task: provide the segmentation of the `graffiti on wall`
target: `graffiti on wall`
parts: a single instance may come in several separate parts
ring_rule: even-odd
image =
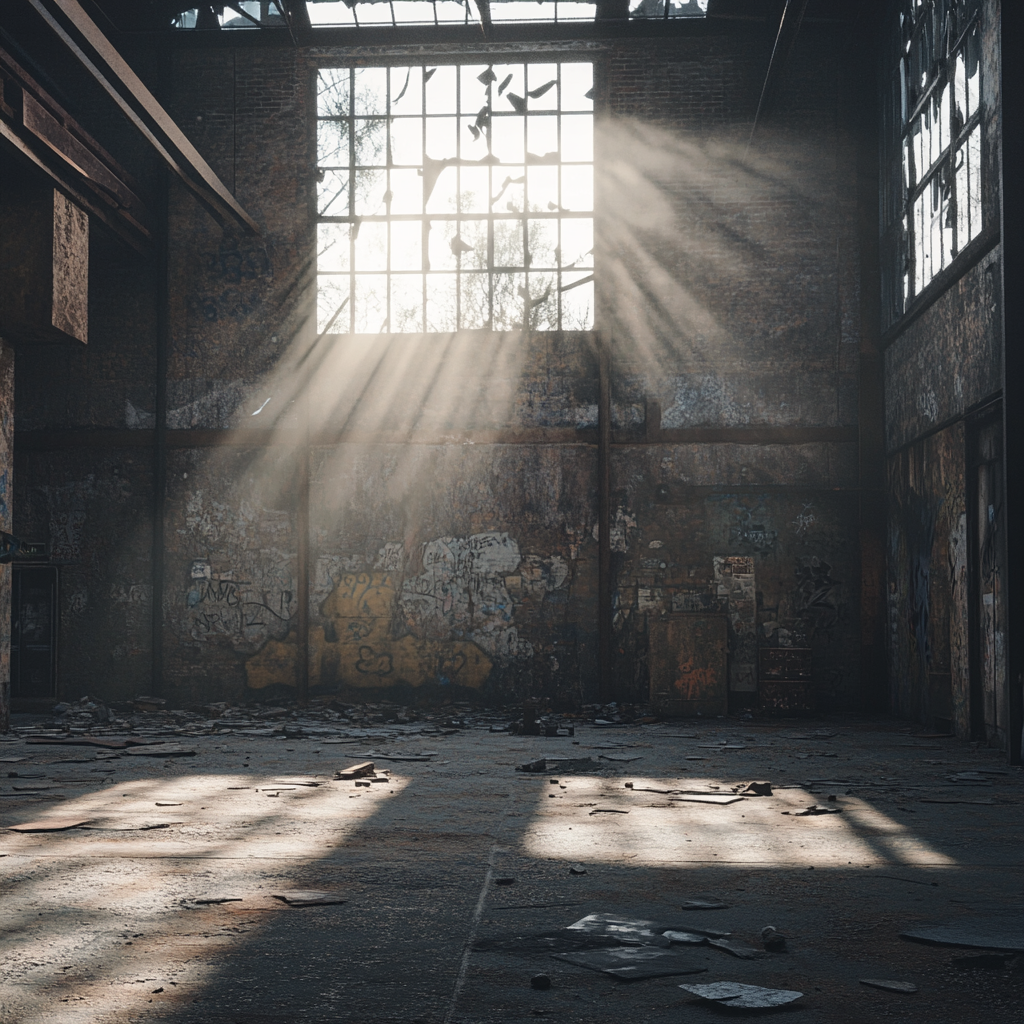
[[[548,595],[567,587],[570,565],[559,555],[522,554],[516,541],[505,532],[491,531],[463,537],[439,537],[421,544],[415,554],[418,572],[409,570],[412,560],[401,543],[391,542],[382,547],[373,568],[356,568],[360,560],[354,556],[326,556],[317,563],[317,587],[330,589],[319,604],[317,620],[310,633],[310,686],[328,689],[434,685],[482,688],[496,665],[530,661],[535,655],[534,645],[520,636],[515,620],[515,604],[525,598]],[[246,664],[247,684],[254,689],[294,681],[297,646],[294,633],[268,641]]]
[[[744,556],[713,556],[716,596],[727,606],[729,623],[729,689],[735,692],[753,692],[757,690],[757,669],[756,582],[753,557]]]
[[[177,634],[195,644],[223,644],[242,654],[254,654],[271,642],[284,642],[292,628],[297,606],[296,560],[290,513],[243,501],[238,506],[207,499],[201,490],[189,495],[185,509],[185,529],[178,532],[187,537],[191,551],[179,599],[171,606],[171,625]]]

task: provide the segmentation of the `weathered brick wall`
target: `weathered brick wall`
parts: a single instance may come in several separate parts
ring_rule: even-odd
[[[730,685],[751,699],[757,686],[758,648],[781,645],[811,647],[818,700],[825,707],[857,707],[859,700],[859,569],[856,442],[859,308],[854,135],[843,118],[853,65],[840,37],[814,31],[804,37],[787,72],[776,112],[748,149],[751,125],[767,60],[765,41],[754,36],[614,48],[604,83],[607,105],[599,170],[604,215],[600,222],[604,315],[614,339],[616,424],[624,441],[648,439],[650,447],[617,449],[612,479],[621,533],[614,535],[619,687],[640,699],[646,694],[646,632],[652,618],[677,610],[727,611],[730,619]],[[740,559],[751,608],[724,596],[731,585],[722,575],[729,558]],[[790,444],[771,444],[763,430],[791,427]],[[716,432],[716,442],[697,443],[699,430]],[[821,428],[838,429],[837,440],[822,440]]]
[[[314,251],[312,80],[317,59],[345,56],[284,49],[176,51],[167,103],[172,113],[261,228],[259,238],[220,228],[179,185],[172,186],[171,317],[166,588],[162,597],[166,697],[183,701],[292,693],[296,677],[300,431],[309,426],[310,683],[351,693],[452,688],[496,698],[539,692],[569,702],[597,695],[596,360],[584,337],[496,337],[325,342],[306,360]],[[732,616],[734,663],[755,664],[758,644],[805,643],[813,647],[820,694],[831,707],[856,704],[857,577],[856,502],[857,245],[853,227],[853,142],[843,119],[848,55],[840,35],[816,29],[798,47],[773,121],[749,154],[745,147],[771,41],[752,34],[587,46],[598,67],[598,252],[602,321],[613,346],[613,525],[618,679],[623,697],[646,696],[646,625],[650,617],[718,598],[723,559],[751,559],[751,616]],[[148,624],[115,596],[135,585],[145,558],[148,449],[41,454],[19,490],[27,530],[48,530],[57,505],[75,514],[82,546],[65,574],[65,594],[88,592],[88,603],[65,616],[65,691],[147,691]],[[106,273],[123,284],[107,293],[88,352],[59,357],[49,394],[40,364],[23,408],[31,427],[148,427],[152,410],[153,308],[144,271],[110,261]],[[190,447],[188,430],[235,430],[231,448]],[[781,426],[795,432],[783,439],[750,433]],[[726,432],[712,441],[686,434],[696,428]],[[121,668],[111,651],[134,652]]]
[[[889,586],[889,685],[894,710],[927,723],[951,720],[957,735],[966,739],[972,735],[968,653],[968,538],[971,528],[970,475],[966,472],[972,414],[998,397],[1002,384],[1001,247],[996,243],[981,258],[968,265],[926,307],[891,331],[884,354],[886,443],[889,479],[888,582]],[[982,202],[985,237],[991,237],[999,221],[1000,138],[998,0],[987,0],[982,6]],[[952,689],[952,714],[936,709],[933,691],[939,686]]]

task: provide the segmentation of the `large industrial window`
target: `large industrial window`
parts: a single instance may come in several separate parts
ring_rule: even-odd
[[[894,6],[898,21],[890,27],[893,46],[889,64],[890,80],[887,99],[882,221],[886,267],[884,300],[887,322],[895,322],[938,273],[949,265],[982,230],[981,25],[979,0],[902,0]]]
[[[587,63],[511,63],[451,66],[437,65],[321,69],[318,78],[318,323],[321,333],[400,333],[487,329],[584,330],[593,327],[594,279],[593,68]]]

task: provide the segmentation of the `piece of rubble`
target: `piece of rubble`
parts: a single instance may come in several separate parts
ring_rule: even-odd
[[[788,1004],[802,997],[803,993],[798,991],[767,988],[735,982],[719,982],[705,985],[680,985],[679,987],[705,1000],[715,1002],[733,1009],[769,1009]]]
[[[928,944],[974,948],[1011,952],[1024,952],[1024,920],[1020,916],[979,920],[963,924],[916,928],[899,933],[899,937]]]
[[[759,955],[763,955],[756,949],[735,941],[723,938],[709,938],[708,945],[726,952],[735,957],[746,960],[751,960],[756,959]]]
[[[983,953],[959,957],[951,959],[951,965],[963,969],[1004,969],[1010,961],[1014,960],[1016,954],[1010,953]]]
[[[578,966],[608,974],[623,980],[632,980],[702,973],[708,968],[695,964],[684,956],[671,950],[654,948],[647,946],[628,946],[579,952],[553,953],[553,957]]]
[[[565,930],[569,932],[579,932],[610,937],[620,942],[639,943],[648,945],[666,947],[670,945],[671,940],[661,935],[657,923],[653,921],[627,918],[616,915],[599,913],[589,915],[568,926]]]
[[[373,761],[366,761],[337,771],[334,776],[335,780],[348,781],[375,774],[375,767]]]
[[[699,794],[691,793],[672,797],[673,802],[688,802],[726,806],[743,800],[743,797],[738,795],[712,794]]]
[[[680,905],[680,908],[684,910],[703,910],[726,909],[730,906],[722,901],[689,900]]]
[[[285,892],[272,893],[271,896],[286,903],[290,906],[299,907],[345,904],[346,899],[335,893],[326,891],[306,890],[293,890]]]
[[[834,807],[828,807],[821,805],[811,805],[802,810],[794,812],[786,811],[780,812],[784,815],[801,816],[814,816],[828,814],[842,813],[842,808]]]
[[[699,934],[688,932],[670,930],[663,933],[664,937],[674,944],[689,945],[706,945],[709,937]]]
[[[877,979],[860,979],[860,983],[870,987],[892,992],[912,994],[917,992],[918,988],[916,984],[909,982],[893,980]]]
[[[745,789],[741,790],[743,795],[756,796],[773,796],[772,785],[770,781],[751,781]]]
[[[786,937],[779,933],[775,927],[771,925],[767,925],[761,931],[761,938],[765,949],[771,952],[784,952],[786,949]]]
[[[587,868],[581,864],[577,863],[569,866],[569,873],[576,876],[585,875],[587,874]]]
[[[212,895],[197,898],[191,901],[197,905],[218,905],[231,902],[238,902],[243,901],[244,897],[233,895]]]
[[[549,976],[545,974],[536,974],[530,980],[531,989],[532,988],[539,991],[545,991],[551,989],[551,980]]]
[[[129,746],[123,752],[128,755],[154,757],[167,757],[196,756],[196,750],[182,746],[162,745],[148,745],[144,746]]]
[[[588,813],[591,815],[602,813],[607,813],[626,814],[631,813],[626,809],[603,807],[596,807]]]
[[[542,773],[546,771],[546,758],[540,758],[533,761],[527,762],[516,767],[517,771],[536,773]]]
[[[67,817],[63,818],[55,818],[8,826],[9,831],[24,833],[37,833],[63,831],[80,827],[88,824],[91,819],[87,818],[78,818]]]

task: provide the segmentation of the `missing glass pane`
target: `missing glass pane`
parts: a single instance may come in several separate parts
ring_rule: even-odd
[[[589,329],[593,323],[593,68],[583,63],[512,63],[500,65],[433,65],[322,69],[317,86],[320,230],[317,261],[323,295],[318,316],[321,327],[344,300],[348,301],[330,329],[337,332],[402,332],[468,329]]]

